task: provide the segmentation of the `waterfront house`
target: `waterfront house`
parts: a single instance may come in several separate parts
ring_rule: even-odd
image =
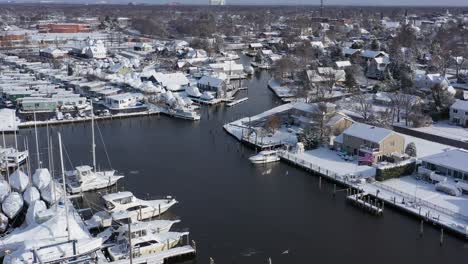
[[[394,154],[401,154],[404,152],[405,144],[405,140],[403,136],[391,130],[360,123],[354,123],[335,139],[334,146],[335,148],[345,152],[349,155],[357,156],[361,157],[366,156],[370,157],[369,163],[374,163],[380,160],[385,156],[391,156]]]
[[[209,66],[213,71],[215,73],[219,75],[220,74],[224,74],[228,76],[230,80],[235,79],[244,78],[245,76],[244,70],[244,66],[241,64],[231,60],[232,61],[225,61],[221,63],[217,63],[209,64]]]
[[[182,72],[166,73],[156,72],[153,70],[147,71],[141,74],[141,79],[143,82],[148,81],[152,81],[153,83],[161,85],[164,88],[170,91],[180,91],[184,90],[186,86],[188,86],[190,82],[186,76]]]
[[[110,110],[113,114],[117,113],[126,112],[124,113],[133,112],[139,112],[143,111],[147,109],[146,105],[141,102],[144,98],[141,93],[123,93],[121,94],[107,96],[104,101],[104,106]]]
[[[461,149],[451,149],[440,153],[428,156],[421,158],[423,170],[419,169],[420,172],[425,169],[435,173],[435,174],[452,177],[459,180],[468,180],[468,151]],[[432,177],[435,179],[438,177]]]
[[[458,100],[450,107],[450,121],[454,124],[464,126],[464,127],[468,127],[468,101]]]
[[[208,91],[217,93],[216,94],[216,98],[222,98],[226,96],[227,90],[227,85],[225,80],[221,78],[212,76],[204,76],[199,80],[198,81],[197,86],[201,92]]]

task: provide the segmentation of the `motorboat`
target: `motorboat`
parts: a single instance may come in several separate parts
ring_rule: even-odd
[[[200,97],[200,99],[207,101],[210,101],[214,99],[215,97],[212,95],[213,94],[207,91],[205,91]]]
[[[167,211],[167,210],[178,202],[170,196],[163,199],[151,200],[144,200],[137,198],[130,192],[118,192],[105,195],[102,197],[105,203],[105,211],[98,212],[90,219],[85,221],[88,228],[105,227],[111,226],[113,221],[120,222],[127,222],[129,218],[133,222],[152,218],[160,215]]]
[[[93,167],[87,165],[75,167],[75,170],[65,172],[66,180],[67,184],[66,185],[67,191],[73,194],[101,189],[109,187],[114,185],[120,179],[124,177],[123,175],[116,175],[116,170],[98,171],[96,169],[96,153],[95,149],[96,145],[95,142],[94,119],[94,114],[91,114],[92,145],[92,151]]]
[[[5,166],[5,163],[6,164],[8,168],[13,168],[18,167],[26,162],[27,159],[29,155],[28,151],[20,151],[13,148],[6,148],[0,147],[0,166]]]
[[[123,175],[116,175],[115,170],[103,171],[94,171],[92,166],[82,165],[84,166],[77,166],[74,171],[69,171],[65,172],[67,179],[66,185],[67,187],[67,191],[72,194],[89,191],[101,189],[109,187],[114,185],[120,179],[124,177]]]
[[[150,224],[145,222],[139,222],[137,223],[132,223],[129,225],[124,225],[121,227],[119,236],[117,242],[117,244],[108,248],[109,257],[113,261],[125,259],[129,259],[131,251],[133,258],[160,253],[161,251],[168,250],[177,246],[181,241],[183,237],[188,235],[190,232],[156,232],[152,229]]]
[[[136,225],[140,227],[141,228],[145,227],[146,230],[151,233],[162,233],[169,232],[173,225],[180,222],[180,220],[154,220],[152,221],[142,222],[140,221],[136,223],[132,223],[131,226],[132,225],[131,229],[134,230],[134,226]],[[116,241],[120,241],[128,237],[128,233],[125,232],[128,230],[128,225],[121,225],[115,230],[116,236]]]
[[[280,160],[280,158],[278,155],[277,151],[273,150],[265,150],[267,151],[262,151],[255,155],[249,158],[250,161],[255,164],[263,164],[272,162],[276,162]]]

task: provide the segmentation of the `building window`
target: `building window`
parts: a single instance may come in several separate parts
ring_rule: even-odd
[[[395,141],[391,141],[390,144],[393,148],[395,145]]]
[[[458,110],[457,109],[453,109],[453,113],[458,113]]]

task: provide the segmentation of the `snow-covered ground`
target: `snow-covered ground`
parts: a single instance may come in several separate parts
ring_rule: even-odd
[[[460,197],[452,196],[435,190],[435,185],[431,183],[425,181],[419,180],[413,176],[407,176],[396,179],[391,179],[383,182],[382,184],[386,185],[413,196],[417,199],[421,199],[436,205],[458,213],[468,217],[468,195],[464,195]]]
[[[405,143],[407,146],[410,142],[414,142],[416,146],[417,152],[417,158],[420,158],[432,155],[443,152],[446,150],[453,149],[453,147],[446,145],[419,138],[403,134],[399,134],[402,135],[405,139]]]
[[[290,87],[280,85],[277,81],[273,80],[270,80],[268,84],[269,88],[280,98],[287,98],[294,97],[295,95],[295,94]]]
[[[362,166],[358,165],[356,160],[352,161],[346,161],[341,157],[340,157],[336,151],[327,148],[321,147],[316,149],[306,151],[302,153],[295,153],[289,152],[287,155],[291,158],[296,158],[298,159],[314,165],[320,167],[322,171],[326,170],[330,173],[336,174],[339,176],[353,175],[367,177],[375,176],[376,170],[375,168],[368,166]]]
[[[411,129],[425,133],[430,134],[461,141],[468,141],[468,129],[460,126],[456,126],[451,124],[447,121],[442,121],[437,123],[436,123],[428,127],[415,128],[411,128]]]

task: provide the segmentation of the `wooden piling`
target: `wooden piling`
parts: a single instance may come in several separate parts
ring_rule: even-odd
[[[424,232],[424,226],[423,228],[424,224],[424,222],[425,221],[421,220],[420,225],[420,232],[419,233],[420,237],[422,237]]]
[[[444,233],[444,229],[442,227],[440,235],[440,246],[444,245],[443,244]]]

